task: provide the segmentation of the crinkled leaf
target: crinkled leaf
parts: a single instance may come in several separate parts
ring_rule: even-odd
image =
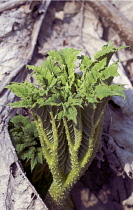
[[[33,170],[37,163],[43,163],[44,160],[41,147],[39,140],[39,138],[38,131],[37,131],[35,123],[30,121],[29,117],[25,117],[21,115],[17,115],[19,116],[14,116],[10,121],[13,125],[13,126],[10,130],[10,132],[11,138],[15,147],[19,158],[25,161],[28,161],[29,159],[31,166],[31,170]]]
[[[90,60],[92,59],[87,56],[82,56],[82,61],[80,66],[80,70],[85,73],[87,72],[85,71],[89,71],[89,68],[90,66],[93,62]]]
[[[95,94],[97,97],[98,98],[101,100],[106,97],[111,96],[123,96],[125,99],[125,95],[121,86],[115,85],[109,85],[111,86],[104,85],[100,85],[98,86],[97,86],[95,90]]]
[[[77,118],[76,120],[77,116],[77,109],[73,106],[69,106],[66,104],[65,103],[63,107],[64,109],[64,116],[66,116],[68,120],[72,120],[76,125],[77,123]]]
[[[47,99],[44,100],[44,98],[37,99],[39,100],[37,101],[40,106],[49,105],[53,105],[51,106],[56,105],[58,106],[61,105],[62,99],[61,101],[61,96],[58,94],[53,94],[52,96]]]
[[[68,75],[68,79],[71,87],[71,85],[72,85],[75,79],[75,76],[74,69],[76,65],[77,55],[78,55],[80,50],[78,50],[70,48],[64,48],[66,49],[61,49],[60,51],[60,55],[62,56],[64,63],[66,66],[66,70]]]
[[[107,44],[103,46],[102,49],[95,54],[94,59],[97,60],[101,57],[106,56],[108,56],[108,54],[113,55],[114,52],[118,50],[112,45],[108,44]]]
[[[26,126],[29,122],[30,124],[30,121],[28,117],[25,117],[21,115],[17,115],[19,116],[13,116],[15,117],[11,118],[10,122],[12,122],[16,128],[18,128],[22,126]]]
[[[101,72],[102,77],[103,81],[105,78],[105,80],[111,77],[114,77],[119,76],[118,71],[117,73],[118,66],[117,62],[114,63],[110,65],[111,66],[106,67],[104,71]]]
[[[29,82],[25,81],[24,83],[19,83],[15,82],[10,85],[7,85],[6,88],[8,88],[19,97],[21,97],[23,99],[30,99],[32,97],[34,101],[38,96],[38,92],[39,94],[40,89],[38,88],[33,84]]]
[[[33,103],[31,100],[20,100],[20,101],[8,104],[10,105],[14,108],[19,108],[23,107],[28,108],[32,108],[36,105],[34,104]]]

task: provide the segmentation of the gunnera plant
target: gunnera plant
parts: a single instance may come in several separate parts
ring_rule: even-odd
[[[33,71],[33,76],[38,80],[38,85],[36,85],[26,81],[22,83],[14,82],[6,87],[22,99],[10,105],[14,108],[24,107],[29,109],[37,128],[43,156],[47,163],[51,172],[53,179],[53,181],[49,189],[50,199],[54,201],[59,206],[67,196],[72,187],[83,174],[91,163],[98,149],[101,137],[103,124],[103,117],[105,108],[111,96],[121,96],[125,98],[122,86],[121,85],[111,84],[114,77],[119,75],[117,72],[118,64],[118,60],[110,65],[108,64],[113,54],[122,47],[115,48],[112,43],[108,43],[101,48],[103,49],[96,53],[93,61],[89,56],[79,55],[80,50],[69,48],[62,49],[58,52],[54,50],[49,52],[47,59],[43,62],[41,66],[28,65],[27,68]],[[76,63],[79,63],[79,68],[82,73],[82,75],[75,73]]]

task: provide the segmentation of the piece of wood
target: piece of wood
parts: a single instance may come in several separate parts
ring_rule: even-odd
[[[11,1],[5,1],[5,2],[0,4],[0,12],[1,12],[15,8],[18,6],[20,6],[20,5],[25,3],[26,0],[19,0],[15,1],[17,0],[13,0]]]
[[[34,6],[32,9],[26,8],[30,5],[23,4],[19,1],[10,0],[10,2],[6,1],[0,8],[1,14],[0,19],[1,29],[3,29],[0,34],[1,38],[0,49],[0,111],[0,165],[1,163],[0,172],[0,209],[3,210],[9,209],[12,210],[28,209],[33,210],[48,210],[45,204],[39,196],[35,189],[29,181],[24,173],[13,146],[8,131],[8,123],[10,118],[14,115],[16,110],[12,108],[7,104],[16,100],[15,96],[12,92],[5,88],[6,85],[12,81],[21,82],[26,78],[28,72],[25,66],[31,60],[35,47],[40,29],[43,20],[47,11],[50,1],[40,1],[38,7],[36,11],[36,16],[34,16]],[[14,9],[12,10],[12,5],[14,5]]]
[[[87,3],[97,12],[102,19],[103,21],[107,22],[109,26],[113,28],[119,35],[122,41],[123,40],[133,51],[133,25],[121,12],[108,1],[88,1]]]
[[[12,14],[14,12],[10,11],[9,14],[9,18],[11,15],[11,18],[13,16],[14,19],[13,21],[11,20],[12,28],[8,31],[7,35],[6,32],[2,38],[2,41],[0,45],[1,49],[0,64],[0,92],[1,94],[3,90],[6,85],[13,79],[15,75],[17,75],[22,68],[31,60],[34,50],[39,32],[41,25],[46,13],[48,7],[50,3],[50,0],[48,1],[42,1],[42,3],[38,9],[39,13],[38,15],[39,17],[34,22],[34,16],[32,20],[31,21],[30,14],[32,14],[32,10],[27,12],[29,13],[27,15],[23,7],[18,9],[21,13],[19,14],[25,17],[25,22],[18,20],[22,17],[16,12],[16,17],[14,18],[15,14],[14,17]],[[8,20],[6,15],[4,13],[2,17],[1,15],[0,24],[4,27],[8,24]],[[17,23],[18,27],[15,32],[14,30],[15,30],[13,27]],[[27,28],[23,28],[21,29],[21,28],[25,23],[25,27],[26,27],[26,20],[27,22]],[[17,33],[15,33],[18,29],[22,30],[18,31],[18,37],[14,35]],[[3,19],[5,20],[5,23],[2,23]],[[9,38],[8,34],[11,33],[10,37]],[[11,56],[10,53],[14,55],[15,56]],[[24,12],[24,15],[20,14]],[[14,20],[14,25],[13,23],[12,23]],[[29,7],[28,4],[27,7]],[[40,7],[41,11],[39,9]],[[29,22],[29,27],[28,25]]]

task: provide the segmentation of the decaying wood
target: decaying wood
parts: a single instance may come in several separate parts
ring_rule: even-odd
[[[35,210],[42,210],[47,209],[44,203],[39,196],[35,189],[28,180],[22,169],[17,156],[14,148],[11,141],[8,131],[8,122],[11,117],[15,114],[15,110],[6,104],[15,100],[15,95],[8,90],[3,88],[9,83],[13,81],[22,82],[25,78],[28,72],[24,67],[31,60],[33,52],[34,51],[39,32],[42,22],[46,14],[50,1],[42,1],[39,5],[34,14],[34,6],[31,10],[29,7],[30,5],[23,1],[16,1],[12,0],[9,2],[7,1],[1,5],[0,10],[2,12],[0,18],[1,32],[0,36],[1,40],[0,47],[0,93],[1,91],[0,100],[0,161],[1,165],[0,170],[0,210],[8,210],[6,209],[14,210],[26,209]]]
[[[3,56],[0,57],[0,61],[1,75],[3,71],[4,72],[2,76],[0,76],[0,92],[2,92],[4,87],[13,79],[15,75],[17,75],[22,68],[30,61],[36,44],[37,39],[41,25],[46,13],[49,4],[50,4],[50,0],[45,2],[43,0],[41,5],[40,6],[41,10],[41,14],[39,9],[38,7],[39,14],[39,18],[37,18],[34,24],[34,20],[30,20],[32,25],[32,30],[27,28],[26,32],[24,27],[22,31],[20,31],[19,35],[21,36],[19,42],[18,41],[19,37],[15,39],[11,36],[8,38],[9,31],[6,38],[6,33],[1,39],[4,41],[0,43],[1,51],[3,50],[6,55],[8,55],[7,52],[14,51],[15,56],[12,60],[10,64],[10,66],[4,66],[3,62],[4,63],[8,63],[11,58],[7,56],[7,59],[3,58]],[[29,9],[29,5],[26,5],[27,9],[22,7],[23,13],[25,10],[23,9],[29,10],[28,13],[28,15],[27,13],[28,20],[31,13],[32,15],[32,10]],[[17,19],[18,18],[14,19],[14,23],[21,24]],[[4,31],[4,24],[6,23],[0,23]],[[12,28],[11,31],[13,36],[13,26],[14,26],[12,22],[12,24]],[[18,61],[17,62],[16,65],[14,65],[14,59]],[[23,25],[26,23],[22,23]]]
[[[108,1],[88,1],[88,3],[100,16],[103,20],[103,21],[107,22],[109,26],[113,28],[119,35],[122,40],[126,42],[125,43],[133,49],[133,25],[121,12]]]
[[[2,12],[10,9],[17,8],[15,7],[22,5],[20,4],[24,4],[26,0],[25,1],[23,0],[19,0],[15,1],[17,0],[13,0],[11,1],[7,1],[3,3],[0,4],[0,12]]]

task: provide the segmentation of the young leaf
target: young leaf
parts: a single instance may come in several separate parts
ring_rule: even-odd
[[[26,161],[30,160],[31,170],[32,171],[38,163],[40,163],[42,164],[44,160],[41,147],[39,140],[39,136],[37,131],[35,123],[30,121],[29,117],[25,117],[21,115],[20,115],[13,117],[10,121],[10,125],[12,124],[10,131],[10,133],[12,140],[17,152],[19,159]]]
[[[114,53],[121,48],[115,48],[111,43],[107,43],[99,52],[97,52],[93,60],[87,56],[78,56],[80,51],[75,49],[68,48],[62,49],[58,52],[54,51],[49,52],[47,59],[43,62],[42,66],[28,66],[28,68],[33,70],[33,75],[38,79],[38,86],[36,86],[27,82],[21,83],[14,83],[8,86],[7,87],[15,93],[22,100],[11,105],[14,107],[28,107],[36,124],[31,123],[30,127],[25,120],[23,129],[23,125],[17,126],[18,120],[17,120],[11,133],[15,145],[20,158],[26,160],[30,161],[32,171],[37,164],[38,163],[42,163],[42,153],[48,164],[53,177],[53,182],[49,190],[50,194],[55,202],[58,204],[62,202],[67,193],[84,172],[91,163],[97,151],[102,132],[103,118],[104,111],[110,97],[115,95],[125,97],[122,86],[113,84],[111,84],[114,77],[119,75],[117,74],[118,61],[108,66],[111,58]],[[76,62],[79,62],[79,68],[82,72],[82,76],[75,73]],[[37,132],[33,132],[37,127],[38,135],[37,137]],[[40,141],[38,144],[38,137],[39,136]]]

